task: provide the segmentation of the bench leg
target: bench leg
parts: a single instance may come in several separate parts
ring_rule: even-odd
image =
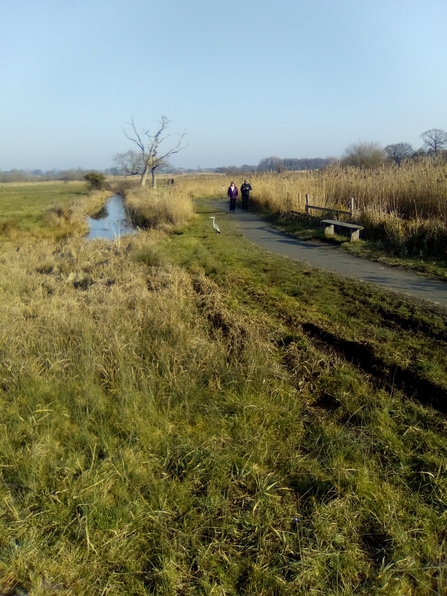
[[[325,236],[334,236],[334,225],[326,225],[325,230]]]
[[[359,240],[359,236],[360,230],[355,230],[351,232],[351,241]]]

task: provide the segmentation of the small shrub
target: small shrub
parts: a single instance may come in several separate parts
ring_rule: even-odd
[[[91,172],[85,175],[85,179],[88,183],[91,190],[102,190],[105,185],[105,177],[102,173],[98,172]]]

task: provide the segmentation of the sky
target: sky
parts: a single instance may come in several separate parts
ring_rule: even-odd
[[[421,134],[432,127],[447,130],[447,0],[0,0],[0,170],[23,169],[113,168],[115,155],[136,148],[124,133],[133,117],[137,130],[155,132],[162,115],[170,120],[166,150],[178,141],[175,135],[185,133],[188,146],[170,160],[174,166],[187,168],[252,165],[269,156],[287,158],[340,157],[350,144],[369,140],[384,145],[408,141],[415,149],[422,146]]]

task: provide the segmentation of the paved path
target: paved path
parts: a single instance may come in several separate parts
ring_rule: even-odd
[[[447,307],[447,282],[430,279],[416,273],[382,265],[347,253],[335,245],[317,241],[301,241],[278,231],[270,224],[255,213],[242,211],[239,204],[235,213],[226,215],[235,219],[243,235],[250,241],[267,250],[308,264],[313,267],[319,268],[378,285],[390,290],[410,295],[420,299],[428,300]],[[222,200],[207,204],[217,210],[228,211],[228,200]],[[225,223],[220,219],[220,227],[224,230]]]

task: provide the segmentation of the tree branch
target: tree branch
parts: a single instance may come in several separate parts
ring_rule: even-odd
[[[149,129],[143,130],[143,134],[147,137],[146,145],[135,126],[134,118],[132,117],[130,122],[126,123],[132,128],[133,133],[129,133],[123,128],[126,138],[136,144],[139,149],[140,154],[139,156],[141,172],[137,172],[142,176],[141,184],[144,185],[147,171],[151,170],[153,175],[156,169],[166,163],[169,157],[179,152],[184,149],[189,145],[182,145],[183,140],[187,133],[180,134],[176,145],[160,156],[159,153],[161,145],[175,133],[162,135],[171,122],[166,116],[162,115],[159,121],[159,126],[157,131],[152,135]],[[134,170],[138,169],[134,165],[130,168],[130,164],[135,164],[135,159],[129,151],[124,160],[127,164],[126,170],[130,169]]]

